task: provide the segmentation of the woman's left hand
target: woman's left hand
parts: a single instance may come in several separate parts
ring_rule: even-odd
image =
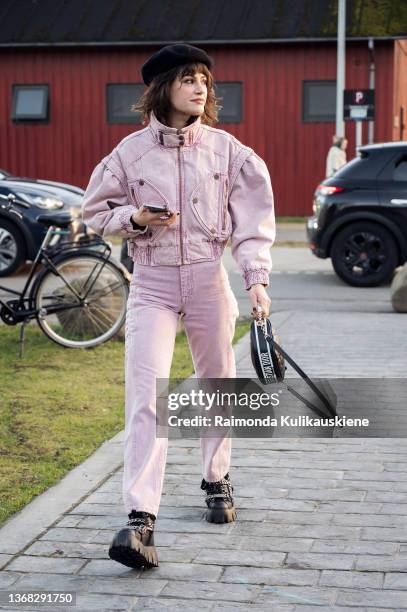
[[[271,301],[263,284],[255,284],[250,287],[249,292],[252,308],[252,314],[256,315],[257,310],[257,306],[261,306],[263,313],[265,317],[269,317]]]

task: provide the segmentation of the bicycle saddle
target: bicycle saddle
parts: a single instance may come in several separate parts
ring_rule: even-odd
[[[36,220],[47,227],[53,226],[54,225],[61,228],[66,228],[72,223],[73,219],[70,213],[54,213],[48,214],[42,214],[37,217]]]

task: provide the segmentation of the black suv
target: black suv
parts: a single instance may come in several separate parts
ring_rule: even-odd
[[[307,220],[307,233],[311,250],[317,257],[324,258],[330,257],[336,274],[344,281],[350,285],[361,287],[377,286],[389,280],[396,267],[407,261],[407,142],[392,142],[359,147],[358,156],[345,165],[332,177],[323,181],[315,190],[313,208],[314,216]]]

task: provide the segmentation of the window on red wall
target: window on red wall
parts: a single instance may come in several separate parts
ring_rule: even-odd
[[[42,123],[49,123],[49,84],[12,84],[12,105],[11,118],[13,122]]]
[[[243,105],[242,96],[243,82],[216,82],[215,87],[215,95],[220,99],[219,103],[222,107],[219,113],[219,123],[241,123],[243,115]]]
[[[144,91],[144,85],[141,83],[109,83],[106,87],[106,115],[108,124],[141,124],[141,113],[136,113],[130,109],[140,98]]]
[[[336,113],[336,81],[320,80],[318,81],[303,81],[302,102],[302,118],[303,122],[330,122],[335,121]]]

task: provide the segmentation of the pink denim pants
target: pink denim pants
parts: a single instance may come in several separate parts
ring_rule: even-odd
[[[237,375],[232,344],[236,319],[239,313],[237,301],[230,286],[226,270],[220,259],[176,266],[152,266],[135,263],[127,307],[125,353],[125,424],[123,498],[127,514],[132,510],[145,511],[157,516],[162,490],[167,454],[168,438],[156,438],[156,378],[169,378],[179,317],[183,312],[183,319],[197,378],[233,378]],[[208,481],[215,481],[223,478],[230,468],[231,438],[201,438],[202,466],[203,477]]]

